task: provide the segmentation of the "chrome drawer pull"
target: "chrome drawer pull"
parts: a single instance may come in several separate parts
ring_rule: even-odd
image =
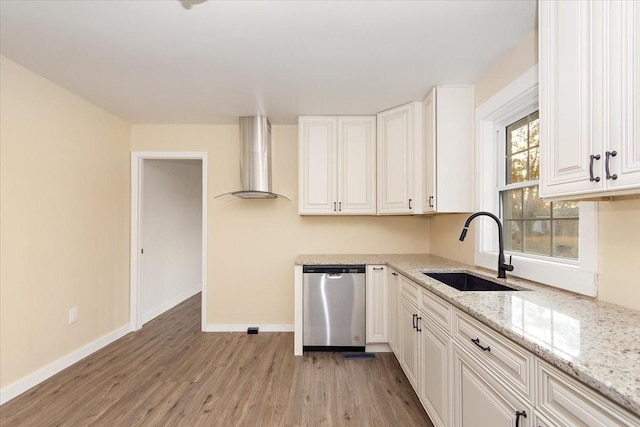
[[[471,339],[471,341],[477,346],[484,351],[491,351],[490,346],[482,347],[484,346],[480,345],[480,341],[479,338]]]

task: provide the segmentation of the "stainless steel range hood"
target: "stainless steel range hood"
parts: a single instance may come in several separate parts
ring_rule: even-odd
[[[216,197],[229,195],[247,199],[272,199],[280,197],[290,200],[285,196],[272,192],[271,177],[271,125],[266,116],[248,116],[239,118],[240,162],[241,190],[223,194]]]

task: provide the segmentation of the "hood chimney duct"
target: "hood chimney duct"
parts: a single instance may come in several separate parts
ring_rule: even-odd
[[[271,177],[271,124],[266,116],[245,116],[239,118],[240,165],[241,190],[223,194],[215,197],[220,197],[228,194],[247,199],[271,199],[279,197],[289,199],[281,195],[272,192]]]

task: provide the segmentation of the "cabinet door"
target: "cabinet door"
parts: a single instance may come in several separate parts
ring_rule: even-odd
[[[419,347],[417,330],[415,327],[417,319],[417,308],[403,298],[401,298],[400,309],[400,319],[401,323],[400,328],[401,364],[406,376],[416,392],[419,386],[418,379]]]
[[[378,152],[378,214],[406,214],[413,213],[413,208],[415,204],[414,187],[414,140],[413,105],[409,104],[377,114]]]
[[[425,212],[436,212],[437,208],[436,205],[437,201],[436,196],[436,95],[437,97],[436,88],[433,88],[423,102],[424,124],[424,161],[423,169],[425,177],[424,199],[423,202]],[[454,156],[450,161],[456,161]]]
[[[469,212],[473,210],[473,190],[474,186],[473,145],[473,118],[474,110],[473,87],[468,85],[450,85],[435,87],[423,101],[424,123],[424,162],[425,186],[423,206],[425,212]]]
[[[454,412],[454,427],[490,426],[495,427],[512,427],[516,425],[516,419],[519,418],[519,427],[530,426],[533,413],[531,405],[524,402],[511,391],[505,388],[493,378],[488,370],[475,362],[473,358],[453,344],[454,363],[453,374],[454,384],[453,390]]]
[[[376,214],[376,117],[338,117],[338,139],[337,143],[338,159],[338,212],[344,214]]]
[[[366,343],[388,343],[388,284],[386,267],[379,265],[367,265],[366,286]]]
[[[436,111],[436,154],[434,167],[436,171],[436,175],[434,204],[437,212],[473,212],[474,178],[474,149],[473,145],[474,137],[474,87],[467,85],[448,85],[435,88],[437,95],[435,99]]]
[[[610,87],[610,147],[604,154],[606,162],[607,151],[611,157],[609,166],[610,174],[604,176],[610,189],[620,191],[640,188],[640,26],[640,2],[627,0],[607,3],[610,19],[609,28],[611,32],[610,45],[610,75],[615,76],[608,80]],[[610,155],[615,152],[615,156]]]
[[[400,356],[398,342],[398,334],[397,330],[399,309],[398,308],[399,282],[399,273],[398,273],[392,269],[388,269],[388,307],[389,324],[388,327],[388,342],[393,352],[400,361]]]
[[[337,120],[333,117],[300,117],[299,122],[299,214],[332,214],[337,211],[336,182],[336,166],[337,162],[336,151]]]
[[[537,410],[535,410],[534,413],[533,423],[532,425],[536,427],[555,427],[556,425],[552,423],[543,416],[539,414]]]
[[[420,338],[420,352],[421,362],[420,370],[421,388],[420,398],[430,418],[436,427],[450,426],[450,382],[449,377],[451,338],[424,315],[422,315]]]
[[[539,3],[540,71],[540,197],[552,197],[601,191],[604,187],[603,165],[604,161],[603,142],[605,137],[603,106],[603,53],[602,1],[556,1]],[[590,180],[590,169],[592,169],[594,180]]]

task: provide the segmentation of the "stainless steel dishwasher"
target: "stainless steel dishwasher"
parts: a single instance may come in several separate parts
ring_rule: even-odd
[[[364,351],[365,347],[365,265],[304,265],[303,270],[303,349],[307,351],[329,350],[338,351],[344,350],[359,351]]]

